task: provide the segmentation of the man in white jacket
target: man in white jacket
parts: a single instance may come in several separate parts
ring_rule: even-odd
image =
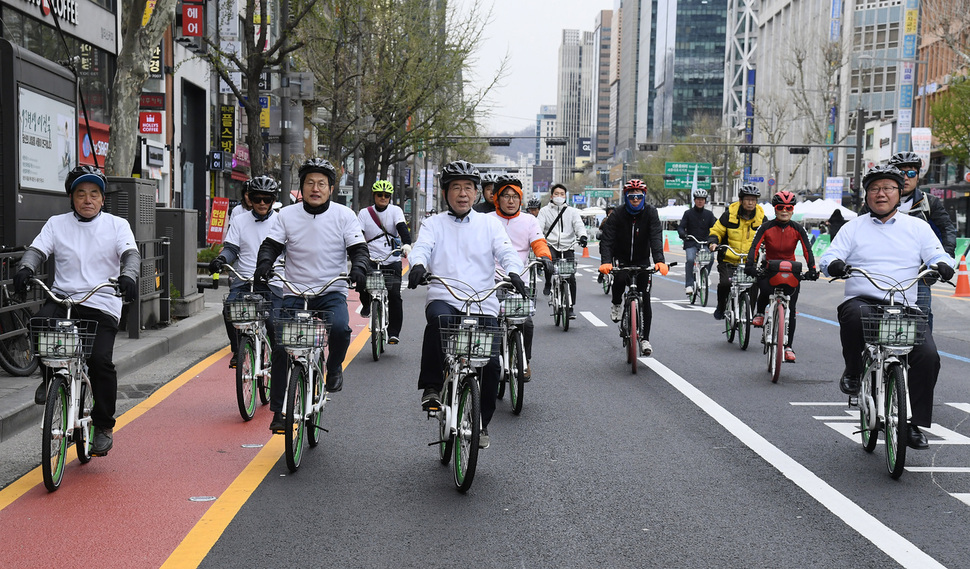
[[[586,247],[588,239],[585,226],[577,209],[568,206],[567,188],[561,184],[554,184],[552,188],[552,198],[549,204],[541,209],[538,216],[538,221],[551,250],[553,260],[564,258],[573,260],[575,256],[574,246],[578,243],[582,247]],[[568,278],[572,300],[575,304],[576,294],[576,285],[575,274]],[[547,271],[543,294],[548,297],[551,292],[551,273]],[[575,318],[573,309],[570,305],[568,312],[570,319]]]

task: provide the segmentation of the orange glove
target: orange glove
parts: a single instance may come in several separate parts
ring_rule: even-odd
[[[662,262],[659,262],[654,265],[655,270],[659,272],[661,275],[666,276],[668,273],[669,269],[668,265]]]
[[[602,263],[599,268],[599,272],[603,274],[608,274],[612,271],[613,267],[614,266],[610,263]]]

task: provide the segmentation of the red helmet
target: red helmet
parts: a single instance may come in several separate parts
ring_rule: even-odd
[[[771,200],[772,206],[776,207],[780,205],[789,205],[794,206],[797,200],[795,194],[786,190],[784,190],[777,193],[773,196]]]
[[[647,187],[642,180],[638,179],[631,179],[624,185],[623,189],[624,193],[630,192],[636,190],[646,193]]]

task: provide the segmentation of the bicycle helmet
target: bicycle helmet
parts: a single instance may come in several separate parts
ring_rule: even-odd
[[[65,183],[65,188],[68,196],[71,196],[77,185],[83,182],[90,182],[96,184],[100,189],[103,196],[106,184],[106,179],[103,173],[98,169],[89,165],[79,165],[68,173]]]
[[[305,181],[306,176],[311,173],[321,173],[327,176],[331,187],[335,186],[336,180],[336,169],[328,160],[317,158],[308,158],[300,167],[298,172],[301,188]]]
[[[776,207],[780,205],[789,205],[794,206],[797,200],[795,194],[786,190],[782,190],[772,196],[771,201],[772,206]]]
[[[634,215],[640,213],[645,208],[647,187],[640,179],[631,179],[623,186],[623,198],[624,206],[627,212]],[[642,193],[645,197],[635,204],[631,203],[628,198],[629,193]]]
[[[513,185],[518,186],[521,190],[522,183],[516,176],[508,174],[504,174],[497,177],[495,182],[496,186],[496,190],[500,190],[507,185]],[[483,184],[485,183],[483,180]]]
[[[896,167],[901,170],[903,165],[915,165],[917,170],[921,169],[923,164],[921,158],[913,152],[900,152],[893,155],[887,165]]]
[[[270,176],[262,175],[251,179],[246,184],[247,191],[253,193],[261,193],[271,195],[274,199],[278,199],[279,189],[279,183]]]
[[[527,205],[527,209],[540,209],[541,207],[541,202],[539,198],[533,198],[528,201]]]
[[[631,179],[624,185],[623,190],[623,194],[636,190],[646,193],[647,187],[642,180],[638,179]]]
[[[753,196],[759,199],[760,195],[760,191],[757,187],[752,184],[746,184],[740,188],[738,193],[739,199],[745,196]]]
[[[889,179],[895,181],[898,187],[902,188],[904,184],[904,179],[902,173],[895,166],[891,165],[882,166],[878,165],[869,170],[862,179],[863,188],[868,189],[869,185],[874,181],[882,179]]]
[[[386,180],[378,180],[373,184],[372,189],[372,193],[382,193],[393,194],[394,188],[391,182]]]
[[[501,177],[503,177],[494,173],[488,172],[481,175],[481,181],[480,183],[482,187],[491,184],[496,184]]]
[[[439,174],[440,178],[439,183],[440,187],[443,191],[447,191],[449,185],[452,181],[459,180],[469,180],[473,182],[477,188],[481,188],[481,176],[478,169],[474,165],[467,161],[463,160],[457,160],[445,165]]]
[[[708,199],[708,192],[703,189],[697,189],[692,192],[692,199]]]

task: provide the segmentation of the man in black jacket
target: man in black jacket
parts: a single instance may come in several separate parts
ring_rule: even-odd
[[[666,275],[668,270],[663,253],[662,228],[656,207],[645,203],[646,186],[641,180],[632,179],[623,187],[623,203],[605,222],[600,243],[601,263],[599,271],[605,275],[612,270],[614,261],[618,266],[648,266],[652,255],[654,266],[661,275]],[[652,348],[649,339],[652,316],[648,293],[649,275],[642,274],[637,277],[636,285],[645,299],[641,304],[642,335],[640,349],[642,355],[651,356]],[[622,313],[622,298],[630,275],[621,272],[616,274],[612,292],[611,318],[615,322],[620,320]]]
[[[685,292],[689,298],[693,292],[694,280],[694,264],[699,245],[698,243],[706,244],[711,228],[717,221],[713,213],[705,208],[707,196],[707,190],[697,189],[693,191],[694,206],[684,213],[677,230],[685,248],[686,259]],[[687,239],[688,235],[694,237],[697,241]]]

